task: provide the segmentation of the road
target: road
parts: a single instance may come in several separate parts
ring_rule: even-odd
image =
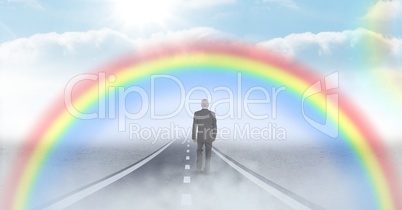
[[[249,170],[216,149],[213,150],[210,173],[206,174],[195,171],[196,151],[196,144],[189,142],[172,141],[151,155],[136,163],[109,176],[74,191],[40,207],[40,209],[67,209],[71,210],[84,209],[191,209],[228,209],[232,210],[239,209],[321,209],[321,208]]]

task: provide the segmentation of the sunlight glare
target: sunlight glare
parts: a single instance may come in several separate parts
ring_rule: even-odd
[[[174,1],[170,0],[159,1],[155,0],[118,0],[114,2],[114,18],[126,26],[143,26],[147,24],[164,24],[165,19],[171,15],[171,10],[174,6]]]

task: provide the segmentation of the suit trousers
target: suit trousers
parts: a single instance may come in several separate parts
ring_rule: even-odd
[[[202,169],[203,161],[202,152],[203,154],[203,148],[205,144],[205,165],[204,170],[205,172],[209,172],[210,167],[210,163],[212,147],[212,141],[197,141],[197,160],[196,164],[197,170],[201,170]]]

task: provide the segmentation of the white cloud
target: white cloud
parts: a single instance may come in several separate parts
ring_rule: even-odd
[[[331,47],[343,44],[351,40],[347,38],[351,36],[350,35],[351,31],[346,31],[342,32],[323,32],[316,34],[310,32],[297,34],[291,34],[283,38],[276,38],[266,41],[259,43],[259,45],[281,52],[288,56],[293,57],[299,57],[304,54],[308,51],[315,54],[319,56],[328,55],[332,54]]]
[[[40,73],[54,73],[59,74],[68,71],[75,74],[82,71],[83,67],[85,71],[90,67],[94,67],[94,65],[99,65],[106,60],[110,60],[122,54],[150,43],[169,40],[169,41],[186,40],[201,40],[212,39],[222,37],[227,35],[212,28],[204,27],[200,27],[187,30],[172,32],[162,32],[156,33],[147,38],[134,38],[130,37],[126,34],[109,29],[103,29],[84,32],[69,32],[61,34],[55,33],[38,34],[27,38],[18,39],[0,44],[0,68],[4,71],[22,71],[25,73],[33,72]],[[78,67],[82,70],[66,68],[67,67]]]
[[[0,45],[0,67],[5,71],[18,71],[42,73],[46,72],[51,73],[44,70],[48,68],[55,67],[60,64],[70,66],[75,63],[81,65],[95,62],[101,59],[110,58],[132,48],[134,44],[127,36],[118,32],[107,29],[102,29],[85,32],[70,32],[61,34],[55,33],[40,34],[34,35],[28,38],[23,38],[4,43]],[[50,71],[59,74],[66,68],[55,68]],[[86,68],[88,65],[84,65]]]
[[[273,4],[275,4],[285,7],[292,9],[299,9],[298,5],[292,0],[263,0],[263,2]]]
[[[214,41],[219,38],[231,38],[235,37],[231,35],[217,30],[213,28],[207,27],[197,27],[189,30],[184,30],[173,32],[164,32],[154,33],[151,37],[147,42],[160,42],[158,41],[166,42],[166,40],[173,41],[193,40],[194,41],[201,40],[205,41],[207,40]]]
[[[396,38],[387,38],[380,34],[363,28],[354,30],[350,30],[339,32],[323,32],[315,34],[311,33],[292,34],[282,38],[277,38],[259,43],[259,45],[270,49],[278,51],[286,55],[303,61],[316,67],[323,67],[321,65],[335,64],[340,68],[353,68],[364,63],[375,65],[397,65],[401,66],[402,64],[399,58],[402,56],[402,39]]]
[[[377,21],[389,21],[397,19],[400,19],[402,14],[402,1],[400,0],[387,0],[383,1],[379,1],[371,7],[370,7],[368,11],[364,17],[365,19]]]

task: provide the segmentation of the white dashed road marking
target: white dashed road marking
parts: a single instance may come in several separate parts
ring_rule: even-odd
[[[184,206],[191,206],[192,204],[192,195],[190,194],[182,194],[181,201],[181,205]],[[183,181],[184,184],[190,184],[191,182],[191,177],[189,176],[184,176]],[[190,170],[190,166],[189,164],[185,164],[185,170]],[[188,155],[186,155],[186,160],[190,160],[190,156]],[[190,153],[190,151],[191,150],[187,149],[186,152],[186,153]],[[188,143],[187,146],[188,149],[190,146]],[[186,141],[189,142],[189,141],[190,140]]]
[[[184,176],[183,183],[191,183],[191,179],[190,176]]]

